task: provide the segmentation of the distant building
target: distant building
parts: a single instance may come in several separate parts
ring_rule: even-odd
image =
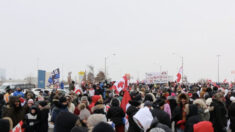
[[[0,81],[5,81],[6,79],[6,70],[1,68],[0,69]]]

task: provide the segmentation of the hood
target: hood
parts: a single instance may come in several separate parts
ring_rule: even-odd
[[[92,103],[95,103],[93,104],[97,103],[97,101],[102,97],[99,95],[94,95],[92,98]]]
[[[230,96],[230,101],[235,102],[235,97],[233,95],[231,98]]]
[[[196,99],[193,103],[193,104],[197,104],[198,105],[203,109],[207,109],[207,106],[204,100],[202,99]]]
[[[118,107],[120,106],[120,101],[116,98],[114,98],[111,102],[111,106]]]
[[[188,117],[189,117],[193,116],[198,115],[198,110],[197,105],[193,104],[191,105],[189,105],[189,112]]]
[[[11,96],[10,99],[9,103],[11,107],[16,108],[15,103],[17,100],[20,104],[18,109],[22,108],[21,107],[21,103],[19,97],[13,96]]]
[[[194,132],[214,132],[213,126],[211,122],[207,121],[203,121],[198,123],[193,126]]]
[[[94,113],[98,113],[103,114],[105,109],[105,106],[102,104],[98,104],[100,105],[95,105],[92,109],[93,114]]]
[[[180,102],[181,98],[185,98],[187,103],[189,102],[188,94],[187,96],[185,93],[182,93],[178,95],[177,101],[180,105]]]
[[[149,108],[145,107],[141,109],[134,115],[134,116],[133,118],[135,122],[140,128],[146,132],[150,127],[152,123],[153,119],[152,113],[150,112]]]

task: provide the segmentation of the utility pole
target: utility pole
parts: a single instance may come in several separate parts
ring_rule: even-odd
[[[183,84],[184,76],[184,57],[182,55],[182,82]]]
[[[220,56],[222,55],[217,55],[218,61],[218,82],[220,82]]]

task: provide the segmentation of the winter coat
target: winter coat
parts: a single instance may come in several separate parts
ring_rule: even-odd
[[[231,97],[232,101],[234,98],[234,101],[231,103],[229,111],[230,125],[230,129],[231,127],[232,132],[235,131],[235,101],[235,97]]]
[[[185,128],[185,132],[193,132],[193,128],[194,124],[195,124],[201,121],[200,116],[198,113],[198,110],[197,105],[189,105],[189,113],[187,117]]]
[[[161,110],[158,108],[154,108],[152,111],[152,113],[153,117],[157,118],[159,123],[163,124],[171,128],[171,121],[169,116],[165,111]]]
[[[39,111],[39,117],[40,121],[39,125],[38,132],[47,132],[48,130],[48,116],[50,108],[50,107],[51,106],[47,105],[45,106],[40,110]]]
[[[226,114],[226,110],[225,105],[221,102],[214,99],[213,98],[213,103],[212,101],[211,107],[213,107],[213,111],[211,111],[210,121],[212,122],[215,132],[225,132],[226,130],[227,123]]]
[[[18,97],[19,96],[23,98],[24,98],[24,96],[23,92],[19,91],[15,91],[13,94],[13,96],[17,96]]]
[[[115,125],[115,126],[124,125],[123,119],[125,116],[125,114],[122,108],[119,106],[120,104],[118,99],[113,99],[111,103],[111,106],[107,113],[107,118],[112,120]]]
[[[61,104],[57,104],[54,108],[53,107],[51,120],[54,124],[56,121],[56,119],[58,115],[62,112],[68,112],[67,106],[66,109],[64,106],[63,108]]]
[[[68,112],[60,112],[57,118],[55,123],[54,132],[70,132],[75,125],[78,119],[79,118],[75,115],[67,111]]]
[[[100,88],[95,90],[95,95],[103,95],[103,90]]]
[[[203,121],[201,122],[200,122],[194,125],[193,128],[193,132],[214,132],[214,129],[212,123],[208,121]]]
[[[151,127],[151,124],[153,120],[153,117],[151,112],[149,108],[147,107],[143,107],[145,108],[141,108],[133,117],[133,119],[135,122],[139,127],[140,128],[145,132]]]
[[[128,132],[140,132],[141,130],[138,126],[133,119],[133,116],[137,113],[139,109],[136,107],[131,105],[131,106],[128,107],[127,112],[126,112],[128,116],[128,120],[129,124]]]
[[[192,103],[198,105],[198,113],[200,116],[202,121],[209,121],[210,117],[209,109],[208,109],[206,104],[204,100],[202,99],[197,99]]]
[[[26,114],[25,119],[25,132],[38,132],[39,124],[40,122],[39,117],[36,113],[36,115],[31,115],[33,114],[30,113]]]
[[[17,125],[19,122],[24,120],[25,114],[24,110],[21,106],[21,105],[20,103],[18,108],[16,108],[15,103],[17,101],[21,102],[20,101],[19,98],[14,96],[12,97],[10,97],[10,102],[9,100],[10,107],[6,107],[3,112],[3,114],[2,112],[3,117],[10,117],[12,119],[13,123],[13,127]]]
[[[167,102],[164,106],[164,110],[169,116],[171,120],[171,111],[170,106]]]
[[[154,118],[152,122],[151,126],[149,130],[149,132],[172,132],[172,130],[167,126],[159,122],[157,118]]]

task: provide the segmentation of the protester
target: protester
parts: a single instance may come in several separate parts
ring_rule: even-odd
[[[86,122],[88,119],[90,115],[90,111],[87,109],[85,104],[83,103],[82,102],[79,106],[79,108],[80,112],[79,117],[81,120]]]
[[[93,132],[115,132],[112,126],[107,123],[103,122],[101,122],[95,126],[92,131]]]
[[[52,116],[51,120],[54,124],[55,123],[58,115],[62,112],[67,112],[68,110],[67,105],[68,107],[68,105],[67,101],[65,97],[61,97],[59,100],[59,101],[58,105],[56,102],[55,106],[52,111]]]
[[[111,119],[111,121],[115,124],[115,128],[116,132],[123,132],[125,131],[125,127],[124,124],[125,126],[124,120],[125,114],[121,107],[120,108],[120,103],[119,99],[115,98],[113,100],[112,98],[111,105],[111,106],[108,112],[107,113],[107,118],[110,119]]]
[[[212,108],[213,106],[213,111],[211,111],[210,121],[212,122],[214,129],[215,132],[226,132],[227,123],[227,119],[226,115],[227,113],[226,108],[223,102],[224,100],[224,95],[220,92],[219,92],[215,94],[213,101],[211,105]]]
[[[131,96],[131,101],[129,102],[130,106],[127,109],[127,110],[126,114],[128,115],[128,119],[129,125],[128,132],[137,132],[141,131],[141,130],[135,122],[133,118],[133,117],[139,110],[139,108],[141,104],[141,95],[137,92],[133,92],[129,95]]]
[[[13,96],[24,97],[24,93],[22,91],[20,87],[17,87],[15,93],[14,91]]]
[[[36,106],[32,106],[30,109],[30,112],[27,114],[26,114],[24,122],[25,132],[37,132],[39,128],[39,124],[40,122],[38,114],[38,108]]]
[[[68,111],[73,114],[75,110],[75,106],[72,102],[72,98],[70,96],[66,96],[66,97],[68,104]]]
[[[10,107],[9,107],[5,109],[4,108],[3,114],[2,112],[3,117],[10,117],[12,119],[13,123],[13,127],[17,125],[20,121],[24,120],[25,113],[23,108],[22,107],[20,103],[20,101],[19,97],[13,96],[11,96],[9,101]]]
[[[234,91],[231,95],[230,99],[232,103],[231,104],[229,110],[230,125],[230,127],[232,131],[233,132],[235,132],[235,93]]]
[[[181,93],[180,95],[179,93],[178,100],[178,105],[175,109],[172,117],[172,121],[175,121],[175,128],[176,130],[174,131],[179,132],[183,132],[185,128],[186,116],[187,116],[185,111],[185,107],[187,103],[188,105],[189,100],[187,95],[183,93]]]
[[[195,124],[201,121],[201,118],[199,114],[198,113],[198,109],[197,105],[192,104],[188,105],[187,103],[186,108],[187,117],[186,120],[185,128],[184,132],[193,132],[193,128],[194,124]]]
[[[50,107],[47,103],[46,101],[40,101],[38,106],[39,110],[39,117],[40,121],[39,125],[38,132],[47,132],[48,130],[48,116],[50,108]]]
[[[55,123],[54,132],[70,132],[75,125],[75,124],[78,119],[79,118],[75,115],[67,111],[68,112],[60,112],[57,118]]]

